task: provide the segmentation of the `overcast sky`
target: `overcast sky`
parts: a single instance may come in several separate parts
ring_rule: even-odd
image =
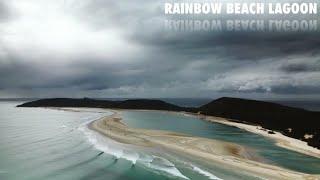
[[[0,0],[0,98],[11,97],[150,97],[156,98],[163,97],[207,97],[214,98],[222,96],[232,96],[256,98],[320,98],[320,36],[318,32],[209,32],[204,31],[194,32],[176,32],[165,30],[163,26],[165,20],[172,17],[165,16],[163,10],[163,1],[155,0],[150,1],[134,0],[128,1],[94,0]]]

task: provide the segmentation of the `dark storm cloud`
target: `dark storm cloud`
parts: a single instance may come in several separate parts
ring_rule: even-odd
[[[0,70],[0,87],[5,88],[21,88],[25,89],[40,88],[44,89],[55,88],[60,88],[75,87],[84,90],[100,90],[112,88],[118,88],[122,86],[133,86],[143,82],[154,85],[158,84],[161,86],[160,82],[170,79],[173,71],[162,66],[157,68],[151,64],[146,63],[130,65],[130,63],[122,64],[115,64],[102,62],[98,63],[87,63],[93,59],[85,61],[73,63],[60,67],[57,65],[32,64],[19,62],[19,61],[11,59],[9,63],[1,63]],[[167,74],[161,74],[166,71]]]
[[[164,21],[172,18],[169,16],[165,16],[161,8],[163,1],[144,2],[142,1],[133,1],[130,3],[124,3],[120,1],[104,1],[96,0],[85,3],[79,7],[78,12],[82,17],[89,17],[88,22],[94,27],[103,28],[107,28],[111,26],[118,26],[125,29],[128,40],[135,42],[144,46],[149,46],[164,51],[179,54],[190,54],[194,56],[217,56],[229,60],[260,60],[263,58],[278,57],[306,53],[319,53],[320,40],[320,36],[318,32],[264,32],[248,32],[244,31],[238,32],[205,32],[201,31],[189,32],[181,32],[164,30]],[[107,6],[110,10],[106,10]]]
[[[74,66],[74,64],[62,67],[55,67],[51,65],[48,66],[42,65],[23,63],[18,63],[13,60],[9,63],[5,64],[1,64],[0,69],[0,87],[5,88],[18,88],[27,89],[38,88],[42,89],[59,88],[76,87],[84,90],[103,89],[115,87],[118,87],[122,84],[118,84],[117,77],[114,72],[119,72],[119,67],[104,65],[100,64],[96,66],[96,65],[85,64],[81,65]]]
[[[145,2],[137,0],[129,3],[125,3],[118,1],[106,1],[96,0],[94,1],[88,1],[80,6],[77,12],[84,17],[90,17],[88,22],[93,26],[97,26],[100,28],[108,28],[110,25],[114,26],[125,27],[128,39],[144,46],[150,46],[159,50],[179,54],[189,54],[195,56],[218,56],[221,58],[229,60],[260,60],[263,58],[277,57],[281,58],[290,55],[305,53],[319,53],[320,41],[320,34],[317,32],[248,32],[244,31],[238,32],[205,32],[201,31],[189,32],[180,32],[164,30],[163,21],[171,17],[163,14],[162,6],[164,1]]]
[[[320,71],[320,61],[316,61],[318,62],[310,63],[306,62],[302,63],[293,63],[285,64],[280,67],[281,70],[288,73],[292,73],[307,72],[315,72]]]
[[[278,94],[282,94],[284,95],[289,94],[304,95],[308,94],[309,95],[318,95],[320,91],[320,87],[318,86],[290,86],[292,85],[282,86],[281,85],[273,88],[273,92]]]
[[[251,32],[232,33],[228,32],[216,33],[208,33],[206,32],[202,33],[198,32],[192,33],[186,33],[160,32],[156,36],[153,34],[139,33],[134,35],[133,39],[140,43],[156,47],[157,48],[161,48],[167,51],[175,51],[178,53],[193,53],[196,55],[218,55],[223,58],[231,60],[261,60],[262,58],[279,57],[284,57],[289,55],[304,54],[318,54],[320,51],[320,35],[317,33],[273,33]],[[175,34],[173,36],[169,33]]]
[[[144,1],[140,0],[130,1],[84,0],[80,2],[72,1],[64,1],[62,14],[58,12],[43,13],[47,15],[54,14],[50,22],[57,16],[68,17],[57,21],[57,27],[44,28],[49,31],[53,28],[58,31],[65,25],[70,25],[68,21],[60,25],[60,21],[70,18],[77,26],[69,28],[82,31],[71,31],[70,36],[64,36],[67,32],[43,34],[43,29],[38,30],[41,25],[33,27],[29,32],[42,35],[44,44],[37,45],[38,37],[28,39],[28,34],[21,30],[21,40],[14,35],[2,39],[9,43],[0,42],[0,64],[0,88],[8,94],[12,93],[17,96],[89,96],[151,96],[155,97],[164,96],[175,97],[226,95],[236,93],[259,94],[275,94],[283,96],[290,94],[299,95],[307,93],[319,96],[320,78],[319,66],[320,34],[313,32],[185,32],[166,31],[162,25],[166,18],[161,9],[162,1]],[[100,38],[101,34],[108,35],[114,39],[108,40]],[[78,39],[84,39],[84,46],[78,46]],[[124,43],[119,46],[114,45],[118,40]],[[108,52],[103,48],[116,46]],[[132,46],[138,50],[132,52],[128,50]],[[64,39],[57,42],[61,34]],[[0,18],[6,16],[0,11]],[[37,16],[30,18],[30,23],[34,20]],[[114,37],[113,31],[121,37]],[[0,0],[0,10],[3,6]]]

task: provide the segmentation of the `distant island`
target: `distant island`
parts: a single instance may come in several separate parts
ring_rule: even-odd
[[[202,106],[196,108],[190,107],[182,107],[159,100],[147,99],[140,99],[119,101],[101,100],[91,99],[87,98],[79,99],[62,98],[44,99],[29,102],[16,106],[19,107],[78,107],[99,108],[124,109],[160,110],[173,111],[182,111],[204,115],[220,117],[230,119],[228,120],[247,124],[258,125],[264,128],[277,131],[287,136],[307,142],[309,145],[320,149],[320,112],[310,111],[304,109],[291,107],[269,102],[227,97],[223,97]],[[273,133],[273,131],[268,132]]]

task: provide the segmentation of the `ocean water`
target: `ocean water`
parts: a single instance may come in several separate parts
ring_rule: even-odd
[[[133,146],[121,144],[106,138],[99,134],[87,128],[87,123],[112,113],[107,110],[97,109],[83,109],[79,112],[72,109],[65,111],[41,108],[16,108],[15,106],[22,102],[12,101],[1,101],[0,106],[0,180],[83,180],[99,179],[115,180],[132,180],[149,179],[153,180],[172,179],[194,179],[198,180],[207,179],[259,179],[255,177],[249,177],[243,172],[238,172],[222,167],[218,164],[210,164],[157,149],[143,149]],[[141,112],[125,111],[124,116],[125,122],[134,127],[139,127],[172,130],[200,136],[239,142],[263,149],[266,157],[278,151],[289,152],[281,148],[266,148],[262,145],[268,143],[273,147],[273,143],[265,139],[251,139],[259,137],[232,127],[211,126],[202,121],[185,116],[155,112]],[[271,155],[270,162],[287,166],[293,162],[297,164],[292,168],[311,173],[319,173],[319,160],[296,153],[290,152],[288,158],[284,157]]]
[[[207,179],[258,179],[253,177],[249,177],[241,173],[221,169],[218,164],[216,167],[198,163],[189,159],[155,149],[141,149],[133,146],[120,144],[104,137],[98,133],[88,129],[86,125],[91,121],[112,113],[107,110],[95,109],[82,109],[81,112],[65,111],[41,108],[16,108],[15,106],[21,102],[12,101],[8,102],[2,101],[0,104],[0,180],[78,180],[131,180],[150,179],[154,180],[177,179],[194,179],[198,180]]]

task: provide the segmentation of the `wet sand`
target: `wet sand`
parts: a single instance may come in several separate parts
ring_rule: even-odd
[[[300,153],[318,158],[320,158],[320,149],[310,146],[306,142],[293,138],[284,135],[276,131],[272,131],[275,133],[273,134],[269,134],[268,131],[271,131],[263,128],[260,126],[253,125],[237,122],[235,120],[217,117],[204,115],[199,115],[194,113],[186,112],[163,111],[161,112],[163,112],[171,113],[176,114],[181,114],[186,116],[190,116],[201,119],[206,121],[218,123],[239,128],[255,134],[257,134],[271,139],[274,140],[276,145],[280,147],[284,148]],[[133,111],[151,111],[149,110],[130,110]],[[160,110],[151,110],[154,111],[162,111]]]
[[[275,140],[276,144],[277,145],[283,148],[284,148],[304,154],[318,158],[320,158],[320,150],[316,148],[309,146],[306,142],[286,136],[278,132],[274,131],[273,130],[274,134],[270,134],[267,132],[271,130],[262,128],[261,126],[257,126],[241,123],[240,123],[230,120],[222,118],[210,116],[202,116],[201,120],[202,119],[211,122],[219,123],[227,125],[236,127],[250,132],[253,133]]]
[[[148,147],[161,148],[170,151],[172,151],[197,158],[207,161],[221,164],[221,166],[234,170],[236,172],[242,172],[246,175],[270,179],[320,179],[320,177],[306,174],[289,170],[276,166],[265,164],[259,158],[250,148],[236,144],[210,139],[190,136],[183,134],[166,131],[152,130],[138,129],[130,128],[121,122],[121,115],[119,111],[116,111],[113,115],[94,121],[88,125],[90,128],[110,138],[122,143]],[[211,119],[211,121],[216,121],[216,119]]]

